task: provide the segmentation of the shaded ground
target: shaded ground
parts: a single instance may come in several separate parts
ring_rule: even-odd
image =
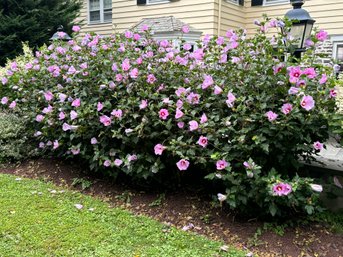
[[[242,249],[247,249],[263,257],[274,256],[322,256],[335,257],[343,256],[343,235],[333,234],[324,226],[315,224],[296,228],[286,228],[283,236],[278,235],[275,230],[261,231],[263,224],[255,220],[245,221],[239,220],[231,214],[213,207],[210,200],[188,191],[180,191],[176,193],[156,194],[149,193],[125,186],[112,183],[105,179],[93,178],[86,177],[79,168],[68,165],[56,160],[39,160],[30,161],[14,167],[0,168],[0,172],[26,177],[43,179],[52,181],[56,184],[71,187],[76,178],[83,178],[75,188],[82,190],[82,181],[85,188],[84,193],[98,197],[114,206],[121,206],[137,214],[143,214],[154,218],[166,224],[195,231],[214,239],[224,240],[228,245],[232,244]]]

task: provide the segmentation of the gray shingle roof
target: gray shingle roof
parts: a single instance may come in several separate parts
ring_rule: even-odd
[[[190,29],[190,33],[191,32],[201,33],[201,31],[194,28],[194,27],[190,26],[187,24],[178,19],[177,19],[173,16],[165,16],[163,17],[145,18],[140,21],[129,29],[134,30],[141,31],[141,29],[143,25],[147,25],[154,33],[170,32],[174,32],[181,31],[181,29],[184,25],[188,25]]]

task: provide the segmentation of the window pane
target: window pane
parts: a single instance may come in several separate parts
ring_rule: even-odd
[[[112,19],[112,10],[104,10],[104,21],[111,21]]]
[[[167,0],[148,0],[148,3],[155,3],[166,2],[170,2]]]
[[[90,19],[91,23],[93,21],[100,21],[100,11],[91,11],[90,14]]]
[[[89,7],[90,5],[90,10],[99,10],[100,8],[100,0],[90,0],[90,4]]]
[[[337,59],[341,61],[343,61],[343,45],[338,45],[337,48]]]
[[[111,9],[112,7],[112,0],[104,0],[104,9]]]
[[[238,3],[238,0],[227,0],[228,2],[237,3]]]
[[[286,3],[289,3],[289,0],[264,0],[264,4],[268,4],[266,5],[271,4]]]

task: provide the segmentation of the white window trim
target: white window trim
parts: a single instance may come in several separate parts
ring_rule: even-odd
[[[267,0],[263,0],[263,6],[272,6],[277,5],[288,4],[291,2],[288,0],[274,0],[274,2],[267,2]]]
[[[108,23],[112,23],[112,19],[110,20],[104,20],[104,13],[105,11],[104,6],[104,2],[103,0],[99,0],[100,6],[100,20],[98,21],[91,21],[90,18],[90,11],[91,13],[90,6],[90,2],[91,1],[87,0],[88,10],[88,23],[89,25],[98,24]],[[112,15],[113,13],[113,5],[112,7]]]
[[[239,5],[239,0],[225,0],[225,2],[230,3],[235,5]]]
[[[343,45],[343,35],[341,36],[333,36],[331,37],[331,41],[333,45],[332,58],[336,60],[337,54],[337,46],[339,45]]]
[[[172,2],[170,0],[166,0],[158,2],[149,2],[152,0],[147,0],[146,3],[146,5],[151,5],[164,4]]]

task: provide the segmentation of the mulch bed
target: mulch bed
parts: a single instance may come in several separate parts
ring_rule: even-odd
[[[286,228],[283,236],[278,235],[272,230],[262,231],[261,235],[255,232],[262,227],[264,223],[254,220],[243,220],[217,207],[212,207],[210,199],[185,189],[163,194],[145,192],[133,187],[114,183],[106,179],[86,176],[79,167],[57,160],[42,159],[25,162],[17,166],[0,167],[0,173],[14,174],[19,176],[31,178],[43,178],[56,184],[69,187],[75,190],[81,190],[81,186],[71,186],[75,178],[83,178],[92,182],[91,186],[82,192],[97,197],[107,202],[111,207],[119,206],[129,210],[138,215],[146,215],[164,223],[166,227],[171,226],[182,228],[188,226],[189,230],[217,240],[223,240],[226,244],[235,246],[241,249],[246,249],[260,256],[266,257],[271,256],[322,256],[335,257],[343,256],[343,235],[334,234],[327,228],[317,224],[292,228]]]

